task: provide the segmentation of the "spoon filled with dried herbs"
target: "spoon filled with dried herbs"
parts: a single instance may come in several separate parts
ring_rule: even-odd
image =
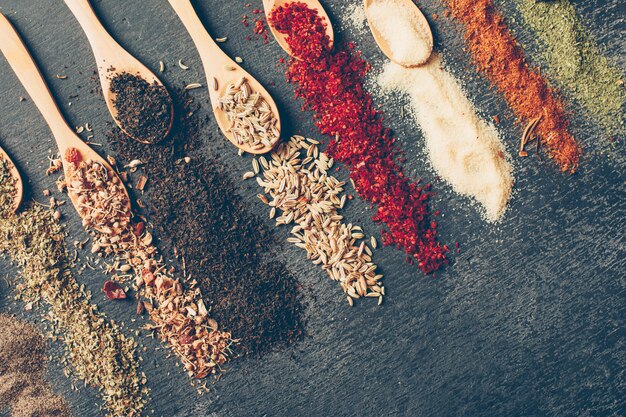
[[[270,29],[274,37],[281,48],[291,56],[293,56],[299,60],[299,56],[294,56],[290,47],[286,40],[286,35],[280,32],[271,22],[270,15],[277,9],[289,3],[297,3],[292,0],[263,0],[264,9]],[[334,31],[329,18],[325,10],[318,0],[300,0],[296,2],[304,8],[315,10],[320,17],[326,22],[325,30],[330,40],[329,47],[332,48],[334,41]]]
[[[22,179],[16,166],[5,151],[0,146],[0,207],[9,207],[8,202],[12,200],[11,206],[14,213],[18,209],[23,197],[23,184]]]
[[[31,55],[17,32],[6,17],[0,13],[0,49],[47,122],[53,134],[62,157],[62,163],[65,175],[68,194],[74,206],[83,220],[83,224],[106,234],[114,234],[129,223],[131,214],[130,199],[122,182],[107,161],[82,141],[66,122],[49,90],[47,85]]]
[[[279,111],[273,99],[263,86],[239,65],[223,52],[207,32],[189,0],[169,0],[170,4],[181,20],[188,31],[197,48],[204,67],[209,87],[209,93],[214,113],[219,127],[228,140],[241,150],[253,154],[267,153],[279,142],[281,127]]]
[[[170,94],[156,75],[123,48],[106,30],[97,17],[88,0],[65,0],[66,4],[79,22],[87,37],[95,57],[105,102],[116,124],[129,136],[142,143],[153,144],[161,141],[168,135],[172,127],[174,113],[173,104]]]
[[[392,61],[405,67],[415,67],[425,64],[433,53],[433,36],[428,22],[420,10],[412,0],[365,0],[365,10],[369,26],[376,42],[384,54]]]

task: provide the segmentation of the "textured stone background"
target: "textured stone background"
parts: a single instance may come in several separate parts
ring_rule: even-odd
[[[571,177],[559,174],[551,164],[533,157],[515,161],[516,191],[503,223],[493,226],[482,221],[476,208],[436,179],[423,156],[421,135],[410,116],[399,117],[405,99],[379,97],[379,101],[408,156],[407,172],[433,182],[439,194],[432,206],[445,214],[439,220],[442,239],[450,245],[460,241],[462,250],[436,278],[423,276],[416,268],[405,264],[401,252],[387,248],[376,251],[375,260],[385,273],[388,296],[382,308],[366,301],[349,310],[337,286],[286,242],[280,249],[281,255],[299,278],[309,300],[309,337],[298,345],[261,359],[240,359],[208,395],[198,396],[178,367],[152,339],[140,338],[148,349],[143,361],[153,397],[148,407],[161,416],[364,416],[387,415],[428,416],[614,416],[626,414],[626,354],[624,336],[626,258],[624,244],[624,157],[607,149],[608,137],[588,123],[583,112],[573,104],[575,134],[584,145],[586,154],[579,173]],[[0,11],[8,15],[30,47],[71,125],[93,124],[98,142],[103,142],[110,116],[102,99],[92,94],[94,62],[85,36],[62,0],[0,0]],[[169,65],[162,79],[171,86],[205,81],[200,61],[187,33],[165,0],[134,1],[94,0],[94,6],[105,25],[122,45],[156,72],[161,59]],[[277,45],[245,41],[252,28],[243,29],[240,22],[246,1],[194,1],[209,31],[215,36],[228,36],[225,52],[245,58],[244,66],[270,89],[281,109],[286,132],[319,137],[309,118],[300,108],[276,63],[284,55]],[[27,95],[4,59],[0,58],[0,144],[12,155],[27,178],[33,195],[39,198],[43,188],[53,188],[53,179],[45,176],[46,156],[56,151],[51,134],[31,100],[20,103],[18,97]],[[433,25],[437,47],[485,118],[498,113],[507,148],[514,155],[520,133],[503,101],[473,69],[464,51],[458,24],[444,17],[441,1],[423,0],[423,10]],[[576,5],[599,43],[621,67],[625,68],[624,5],[620,0],[577,1]],[[383,60],[371,37],[349,29],[343,11],[349,0],[324,0],[341,40],[354,40],[377,72]],[[74,393],[58,364],[51,363],[49,379],[66,394],[77,417],[102,415],[95,391],[86,388]],[[96,273],[78,277],[94,294],[94,299],[111,318],[125,322],[129,333],[139,328],[132,304],[106,302],[100,290],[104,275]],[[206,131],[207,154],[218,155],[236,181],[247,168],[250,158],[243,159],[217,135],[213,121]],[[344,212],[348,220],[377,235],[380,227],[370,222],[371,212],[357,197]],[[26,312],[12,301],[12,289],[0,278],[0,311],[12,311],[35,323],[38,312]],[[251,208],[267,219],[267,209],[255,198],[256,184],[240,184],[232,192],[243,196]],[[63,210],[73,240],[85,237],[70,206]],[[524,28],[512,18],[511,25],[529,49],[534,49]],[[16,270],[0,259],[0,277],[14,277]],[[193,92],[205,104],[209,98],[204,89]],[[185,72],[174,65],[181,58],[191,69]],[[67,74],[68,80],[55,79],[54,74]],[[276,230],[283,239],[289,230]],[[53,356],[61,347],[52,344]]]

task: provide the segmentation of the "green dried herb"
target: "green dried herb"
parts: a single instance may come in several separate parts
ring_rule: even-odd
[[[132,338],[126,338],[117,325],[107,319],[90,300],[91,295],[81,287],[71,273],[62,228],[55,220],[53,212],[39,205],[34,205],[17,214],[10,213],[0,218],[0,253],[10,256],[22,269],[21,274],[22,280],[17,288],[18,296],[31,306],[40,302],[46,305],[48,310],[43,317],[51,323],[53,331],[49,336],[53,338],[59,337],[65,344],[66,354],[62,361],[66,368],[66,375],[71,374],[98,389],[111,416],[139,416],[144,407],[147,391],[145,387],[146,379],[139,369],[136,341]],[[10,206],[4,205],[2,210]]]
[[[13,210],[13,200],[16,193],[15,180],[10,171],[9,163],[0,156],[0,216],[4,217]]]
[[[622,111],[626,98],[623,82],[623,72],[606,57],[585,29],[578,16],[576,10],[569,0],[559,0],[543,2],[532,0],[509,0],[516,5],[527,25],[535,32],[542,55],[549,66],[548,73],[562,88],[569,91],[573,97],[594,116],[602,127],[612,135],[624,130],[624,115]]]

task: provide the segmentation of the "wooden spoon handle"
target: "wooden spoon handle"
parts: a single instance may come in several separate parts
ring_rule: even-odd
[[[190,0],[168,0],[170,4],[178,16],[189,33],[199,53],[204,66],[207,78],[215,74],[214,67],[223,64],[224,58],[229,59],[217,45],[211,37],[200,20]]]
[[[95,13],[88,0],[64,0],[66,4],[78,21],[86,35],[92,47],[92,49],[97,61],[104,61],[106,58],[102,53],[119,45],[117,43],[107,31],[102,24]]]
[[[66,123],[46,83],[37,66],[16,30],[5,16],[0,12],[0,38],[3,40],[0,43],[0,49],[28,93],[42,114],[56,138],[62,137],[68,130],[72,132],[71,128]]]

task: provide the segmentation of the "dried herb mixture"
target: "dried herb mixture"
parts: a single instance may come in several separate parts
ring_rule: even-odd
[[[111,416],[137,416],[141,414],[146,400],[145,376],[139,371],[139,359],[136,352],[137,346],[133,338],[126,338],[117,325],[107,319],[90,300],[90,293],[78,284],[71,271],[64,240],[64,232],[54,217],[53,212],[37,204],[26,208],[23,212],[0,217],[0,253],[9,256],[21,269],[21,282],[17,287],[18,293],[28,307],[41,303],[47,309],[44,318],[52,325],[52,333],[65,343],[66,355],[62,361],[70,373],[99,390],[105,406]]]

